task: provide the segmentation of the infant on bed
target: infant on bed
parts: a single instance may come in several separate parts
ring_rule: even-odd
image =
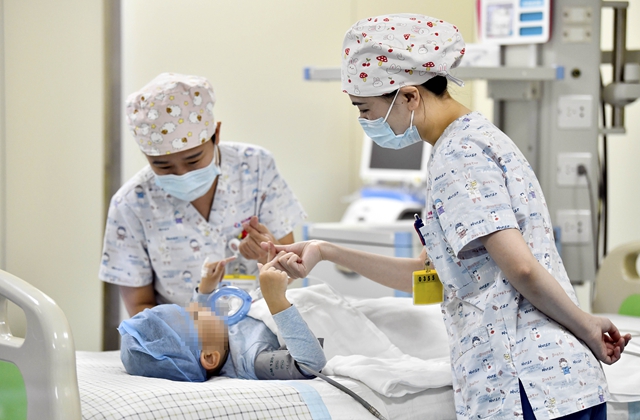
[[[123,321],[118,329],[121,335],[121,359],[128,374],[182,381],[202,382],[213,376],[222,376],[244,379],[303,379],[315,377],[299,368],[300,363],[318,373],[325,365],[326,360],[322,347],[297,310],[287,299],[285,294],[288,284],[288,276],[283,272],[275,269],[270,262],[260,267],[259,279],[261,291],[280,333],[286,344],[286,349],[281,349],[276,335],[261,321],[246,316],[235,324],[227,327],[222,319],[213,312],[208,301],[224,274],[224,267],[232,257],[217,263],[205,263],[201,283],[195,291],[191,304],[186,308],[173,304],[160,305],[147,309],[128,320]]]

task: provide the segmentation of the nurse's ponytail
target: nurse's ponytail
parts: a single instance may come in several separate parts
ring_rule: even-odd
[[[444,76],[437,75],[424,82],[421,86],[432,93],[438,98],[442,98],[447,91],[448,79]],[[390,103],[395,96],[397,91],[397,90],[391,92],[381,95],[381,97],[387,99]]]
[[[438,76],[433,77],[428,80],[421,86],[435,95],[435,96],[439,97],[443,96],[447,89],[448,79],[444,76]]]

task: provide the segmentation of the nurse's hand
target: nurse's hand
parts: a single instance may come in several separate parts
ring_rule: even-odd
[[[625,347],[631,339],[630,333],[622,336],[616,326],[607,318],[599,316],[591,316],[591,322],[588,323],[589,329],[584,336],[581,337],[599,360],[606,364],[613,364],[619,360]]]
[[[277,262],[273,266],[285,272],[291,279],[302,278],[306,277],[315,266],[319,262],[323,259],[320,250],[320,243],[323,241],[314,240],[309,241],[299,242],[289,245],[275,245],[269,242],[261,243],[265,252],[271,247],[275,256],[272,260]]]
[[[270,242],[278,243],[277,239],[276,239],[266,226],[260,223],[257,216],[252,216],[249,222],[243,223],[243,229],[247,232],[247,236],[242,240],[239,246],[239,253],[245,258],[251,260],[257,260],[263,263],[267,262],[267,252],[260,247],[261,242]]]

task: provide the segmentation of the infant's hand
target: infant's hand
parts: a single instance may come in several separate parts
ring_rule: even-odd
[[[275,314],[292,306],[286,297],[286,292],[289,281],[288,275],[284,272],[274,267],[275,262],[269,254],[269,262],[263,265],[258,263],[259,271],[259,278],[261,291],[263,296],[269,307],[271,313]]]
[[[263,295],[265,295],[266,290],[272,290],[276,293],[285,294],[289,281],[286,273],[273,267],[274,266],[267,267],[267,264],[260,266],[260,273],[259,277],[260,285]]]
[[[225,272],[225,267],[228,262],[232,261],[237,257],[232,256],[217,262],[209,262],[207,257],[203,264],[201,272],[201,278],[198,291],[203,294],[208,294],[214,291],[224,276]]]

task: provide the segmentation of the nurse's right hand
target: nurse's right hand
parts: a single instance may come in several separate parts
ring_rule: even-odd
[[[290,279],[305,278],[318,262],[323,260],[320,248],[321,241],[315,240],[298,242],[288,245],[275,245],[271,242],[262,242],[261,245],[266,252],[271,247],[271,254],[276,256],[272,259],[277,262],[276,268],[286,272]]]

